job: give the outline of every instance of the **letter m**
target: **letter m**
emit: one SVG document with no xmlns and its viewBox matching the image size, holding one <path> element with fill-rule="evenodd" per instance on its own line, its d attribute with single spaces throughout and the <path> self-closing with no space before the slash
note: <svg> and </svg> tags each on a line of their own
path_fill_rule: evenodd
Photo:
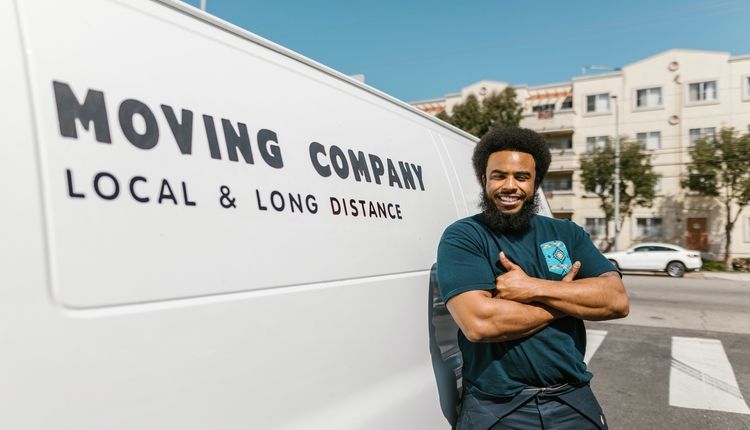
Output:
<svg viewBox="0 0 750 430">
<path fill-rule="evenodd" d="M 78 137 L 76 124 L 76 120 L 79 120 L 84 129 L 88 131 L 92 121 L 94 124 L 94 129 L 96 140 L 103 143 L 111 143 L 110 133 L 106 109 L 104 102 L 104 95 L 102 91 L 89 90 L 86 95 L 85 101 L 82 105 L 73 93 L 69 85 L 61 82 L 53 81 L 54 90 L 58 114 L 60 132 L 62 136 L 76 138 Z"/>
</svg>

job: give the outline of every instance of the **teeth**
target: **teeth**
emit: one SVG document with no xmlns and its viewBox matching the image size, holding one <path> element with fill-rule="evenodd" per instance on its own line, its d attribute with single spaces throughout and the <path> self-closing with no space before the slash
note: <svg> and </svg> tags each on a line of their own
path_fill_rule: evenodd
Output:
<svg viewBox="0 0 750 430">
<path fill-rule="evenodd" d="M 515 196 L 500 196 L 500 200 L 506 202 L 514 202 L 519 200 L 519 198 Z"/>
</svg>

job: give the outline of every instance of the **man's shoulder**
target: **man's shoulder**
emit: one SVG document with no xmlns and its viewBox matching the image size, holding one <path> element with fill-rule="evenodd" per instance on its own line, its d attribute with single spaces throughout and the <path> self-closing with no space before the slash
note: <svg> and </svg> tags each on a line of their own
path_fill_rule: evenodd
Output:
<svg viewBox="0 0 750 430">
<path fill-rule="evenodd" d="M 482 214 L 479 213 L 474 215 L 457 220 L 452 223 L 445 229 L 444 234 L 477 233 L 482 233 L 488 229 L 484 223 Z"/>
<path fill-rule="evenodd" d="M 469 216 L 455 221 L 446 228 L 443 233 L 440 240 L 440 244 L 449 243 L 474 243 L 478 244 L 487 242 L 491 233 L 487 226 L 484 223 L 482 213 Z"/>
<path fill-rule="evenodd" d="M 582 240 L 588 239 L 588 234 L 578 225 L 572 221 L 565 219 L 558 219 L 545 216 L 536 216 L 534 220 L 535 226 L 543 236 L 553 236 L 557 240 L 562 240 L 568 244 L 568 246 L 580 244 Z"/>
<path fill-rule="evenodd" d="M 547 227 L 551 227 L 557 230 L 565 230 L 574 231 L 581 228 L 576 223 L 570 220 L 566 219 L 559 219 L 546 216 L 542 215 L 538 215 L 534 217 L 534 221 L 537 225 Z"/>
</svg>

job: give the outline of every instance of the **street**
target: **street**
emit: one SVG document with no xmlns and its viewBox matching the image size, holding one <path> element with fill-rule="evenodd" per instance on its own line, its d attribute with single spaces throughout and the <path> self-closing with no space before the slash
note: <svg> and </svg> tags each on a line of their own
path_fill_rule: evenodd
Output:
<svg viewBox="0 0 750 430">
<path fill-rule="evenodd" d="M 750 318 L 750 282 L 715 279 L 702 279 L 700 273 L 689 277 L 677 279 L 659 275 L 624 275 L 624 281 L 630 297 L 631 314 L 623 320 L 587 323 L 589 342 L 587 352 L 590 368 L 594 375 L 592 386 L 603 407 L 611 429 L 750 429 Z"/>
</svg>

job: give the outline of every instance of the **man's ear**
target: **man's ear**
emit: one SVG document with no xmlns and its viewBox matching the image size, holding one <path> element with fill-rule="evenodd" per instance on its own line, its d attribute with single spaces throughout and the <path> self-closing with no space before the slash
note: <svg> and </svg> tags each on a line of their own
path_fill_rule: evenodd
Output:
<svg viewBox="0 0 750 430">
<path fill-rule="evenodd" d="M 486 188 L 486 175 L 482 175 L 481 177 L 481 181 L 483 189 L 485 186 Z"/>
</svg>

